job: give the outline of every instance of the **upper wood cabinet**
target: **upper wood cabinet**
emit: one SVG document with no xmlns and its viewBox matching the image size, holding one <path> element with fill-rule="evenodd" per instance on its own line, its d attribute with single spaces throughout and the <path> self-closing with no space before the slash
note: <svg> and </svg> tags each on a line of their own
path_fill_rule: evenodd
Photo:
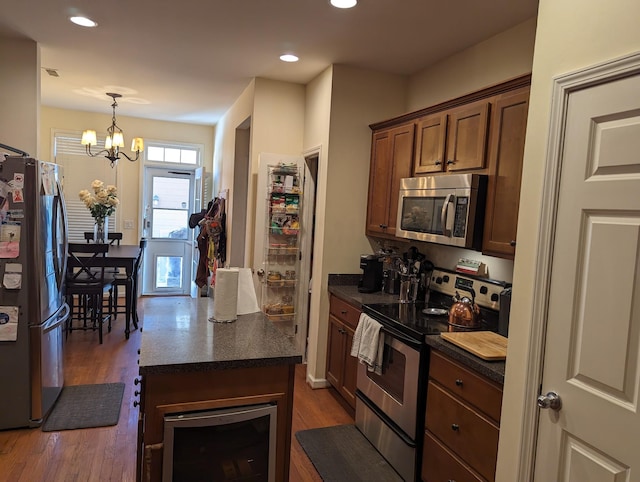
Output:
<svg viewBox="0 0 640 482">
<path fill-rule="evenodd" d="M 489 113 L 489 101 L 480 101 L 461 108 L 455 109 L 449 114 L 449 127 L 445 167 L 447 171 L 461 171 L 481 169 L 485 168 L 486 151 Z"/>
<path fill-rule="evenodd" d="M 515 254 L 516 237 L 522 172 L 522 167 L 528 110 L 529 87 L 514 92 L 498 96 L 494 103 L 491 122 L 491 142 L 489 150 L 489 162 L 490 170 L 488 182 L 487 200 L 483 238 L 483 254 L 509 258 L 513 258 Z"/>
<path fill-rule="evenodd" d="M 484 100 L 419 119 L 417 123 L 415 157 L 413 171 L 414 175 L 443 172 L 475 171 L 486 167 L 486 151 L 488 135 L 489 101 Z"/>
<path fill-rule="evenodd" d="M 369 181 L 369 187 L 366 234 L 374 236 L 394 237 L 398 206 L 399 184 L 402 178 L 411 177 L 414 145 L 415 124 L 413 122 L 403 125 L 378 131 L 373 134 Z"/>
<path fill-rule="evenodd" d="M 435 114 L 419 119 L 416 126 L 416 144 L 413 174 L 417 175 L 442 171 L 445 164 L 445 153 L 447 126 L 447 122 L 448 118 L 447 114 Z"/>
<path fill-rule="evenodd" d="M 529 93 L 531 76 L 527 74 L 445 102 L 378 123 L 369 126 L 373 129 L 366 231 L 367 236 L 394 238 L 398 206 L 399 180 L 405 177 L 431 175 L 442 175 L 470 172 L 489 176 L 482 250 L 483 254 L 505 258 L 514 257 Z"/>
</svg>

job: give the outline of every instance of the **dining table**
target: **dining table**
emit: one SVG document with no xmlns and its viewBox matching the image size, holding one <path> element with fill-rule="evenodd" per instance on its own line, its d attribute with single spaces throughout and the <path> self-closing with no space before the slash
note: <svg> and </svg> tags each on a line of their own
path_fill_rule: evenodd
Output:
<svg viewBox="0 0 640 482">
<path fill-rule="evenodd" d="M 136 285 L 133 281 L 137 273 L 133 273 L 137 259 L 140 254 L 140 245 L 113 244 L 109 246 L 109 249 L 105 257 L 97 257 L 85 264 L 91 264 L 95 263 L 96 267 L 103 265 L 110 268 L 124 268 L 127 279 L 127 287 L 125 290 L 125 336 L 128 340 L 131 330 L 131 325 L 132 319 L 134 331 L 138 328 L 136 318 L 133 314 L 133 303 L 137 303 L 137 293 L 133 293 L 132 287 Z M 78 263 L 70 255 L 68 258 L 68 268 L 78 267 Z"/>
</svg>

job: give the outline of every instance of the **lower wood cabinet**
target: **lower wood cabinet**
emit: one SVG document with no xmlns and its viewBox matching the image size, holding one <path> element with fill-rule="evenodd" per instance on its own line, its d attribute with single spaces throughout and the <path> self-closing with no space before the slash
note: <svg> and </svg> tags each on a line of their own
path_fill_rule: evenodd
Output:
<svg viewBox="0 0 640 482">
<path fill-rule="evenodd" d="M 457 481 L 494 481 L 496 466 L 502 393 L 502 386 L 469 369 L 437 350 L 432 350 L 430 361 L 423 454 L 422 475 L 423 482 Z"/>
<path fill-rule="evenodd" d="M 353 306 L 338 297 L 331 295 L 330 304 L 329 326 L 327 356 L 327 378 L 330 383 L 344 399 L 351 408 L 355 411 L 355 402 L 357 359 L 350 354 L 353 338 L 360 314 L 360 309 Z"/>
<path fill-rule="evenodd" d="M 276 480 L 289 480 L 289 474 L 295 364 L 270 366 L 212 370 L 200 369 L 196 368 L 192 371 L 172 373 L 141 373 L 141 397 L 138 439 L 137 462 L 138 467 L 137 480 L 148 482 L 163 480 L 163 461 L 165 416 L 173 414 L 184 414 L 229 408 L 234 408 L 264 404 L 274 404 L 277 408 L 276 448 L 275 467 Z"/>
</svg>

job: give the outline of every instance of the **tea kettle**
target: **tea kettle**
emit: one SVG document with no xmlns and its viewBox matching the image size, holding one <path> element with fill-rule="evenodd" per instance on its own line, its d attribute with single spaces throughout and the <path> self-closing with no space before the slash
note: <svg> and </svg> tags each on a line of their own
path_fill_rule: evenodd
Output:
<svg viewBox="0 0 640 482">
<path fill-rule="evenodd" d="M 453 298 L 454 302 L 449 311 L 449 324 L 455 326 L 473 329 L 479 328 L 481 317 L 479 308 L 475 301 L 475 291 L 472 289 L 465 289 L 471 294 L 471 298 L 464 296 L 461 297 L 457 291 Z"/>
</svg>

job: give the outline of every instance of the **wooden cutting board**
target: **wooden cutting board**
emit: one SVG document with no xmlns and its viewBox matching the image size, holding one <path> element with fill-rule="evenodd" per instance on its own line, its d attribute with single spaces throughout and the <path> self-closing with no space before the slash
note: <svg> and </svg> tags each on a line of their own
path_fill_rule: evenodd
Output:
<svg viewBox="0 0 640 482">
<path fill-rule="evenodd" d="M 445 340 L 485 360 L 493 361 L 506 359 L 507 347 L 507 338 L 490 331 L 477 331 L 475 332 L 449 332 L 441 333 L 441 337 Z"/>
</svg>

